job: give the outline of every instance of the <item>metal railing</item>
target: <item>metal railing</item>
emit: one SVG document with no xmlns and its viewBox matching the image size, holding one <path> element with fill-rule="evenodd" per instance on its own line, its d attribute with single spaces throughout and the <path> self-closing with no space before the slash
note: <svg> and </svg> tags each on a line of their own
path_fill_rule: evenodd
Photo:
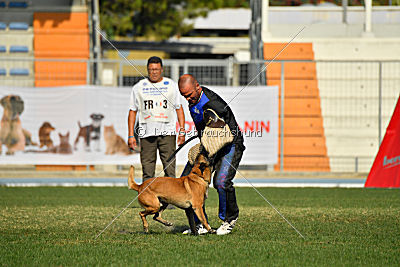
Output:
<svg viewBox="0 0 400 267">
<path fill-rule="evenodd" d="M 285 134 L 285 99 L 312 99 L 316 96 L 302 94 L 303 89 L 300 84 L 314 79 L 316 83 L 322 118 L 327 152 L 330 162 L 331 171 L 368 172 L 374 158 L 377 152 L 384 133 L 393 111 L 394 106 L 400 93 L 400 61 L 371 61 L 315 60 L 277 60 L 264 71 L 267 61 L 237 61 L 232 58 L 222 60 L 202 60 L 198 59 L 170 60 L 164 60 L 164 75 L 176 80 L 184 73 L 191 73 L 196 76 L 200 83 L 209 86 L 217 85 L 222 86 L 246 86 L 260 71 L 266 76 L 268 85 L 273 81 L 280 86 L 280 121 L 280 136 L 281 140 L 288 138 Z M 0 75 L 0 85 L 19 86 L 34 86 L 48 80 L 67 80 L 85 84 L 96 84 L 112 86 L 132 86 L 146 74 L 146 60 L 136 60 L 129 63 L 123 60 L 111 60 L 105 59 L 98 61 L 91 60 L 55 59 L 44 59 L 0 57 L 0 69 L 5 69 L 5 74 Z M 285 86 L 291 82 L 292 87 L 299 83 L 298 95 L 285 95 Z M 29 70 L 29 75 L 18 75 L 14 76 L 9 73 L 12 68 L 24 68 Z M 280 144 L 280 169 L 284 170 L 284 142 Z M 94 64 L 100 70 L 99 81 L 94 81 L 92 73 Z M 69 63 L 80 63 L 84 65 L 79 69 L 69 68 Z M 305 69 L 300 68 L 298 73 L 293 73 L 293 64 L 300 64 Z M 258 78 L 250 85 L 257 85 Z"/>
</svg>

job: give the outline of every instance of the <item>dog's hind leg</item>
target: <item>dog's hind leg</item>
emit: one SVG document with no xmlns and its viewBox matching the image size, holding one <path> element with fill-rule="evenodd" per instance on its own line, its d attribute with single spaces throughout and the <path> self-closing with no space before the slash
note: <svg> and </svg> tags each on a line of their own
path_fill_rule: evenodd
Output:
<svg viewBox="0 0 400 267">
<path fill-rule="evenodd" d="M 149 225 L 146 219 L 146 216 L 149 214 L 146 214 L 146 211 L 142 211 L 140 212 L 139 213 L 139 214 L 142 220 L 143 224 L 143 226 L 145 233 L 148 233 L 148 229 Z"/>
<path fill-rule="evenodd" d="M 193 207 L 190 207 L 185 209 L 186 216 L 187 216 L 191 232 L 194 235 L 198 235 L 198 230 L 197 232 L 196 227 L 194 219 L 194 212 L 192 208 Z"/>
<path fill-rule="evenodd" d="M 74 142 L 74 148 L 75 152 L 77 149 L 77 145 L 79 141 L 80 136 L 80 132 L 79 132 Z"/>
<path fill-rule="evenodd" d="M 146 216 L 152 214 L 156 214 L 160 209 L 160 204 L 159 199 L 147 190 L 148 191 L 141 191 L 141 193 L 138 198 L 138 200 L 141 205 L 146 210 L 139 212 L 139 214 L 143 222 L 143 227 L 145 232 L 148 233 L 148 229 L 149 225 L 146 219 Z"/>
<path fill-rule="evenodd" d="M 142 220 L 143 224 L 143 228 L 145 232 L 145 233 L 149 233 L 148 232 L 149 225 L 146 218 L 147 215 L 154 214 L 158 212 L 158 208 L 151 207 L 147 206 L 149 207 L 145 207 L 145 210 L 140 212 L 139 213 L 140 216 Z"/>
<path fill-rule="evenodd" d="M 166 226 L 171 226 L 174 224 L 170 222 L 169 222 L 161 217 L 163 211 L 167 208 L 168 204 L 163 202 L 161 202 L 161 206 L 158 212 L 155 214 L 153 218 L 154 220 L 163 224 Z"/>
</svg>

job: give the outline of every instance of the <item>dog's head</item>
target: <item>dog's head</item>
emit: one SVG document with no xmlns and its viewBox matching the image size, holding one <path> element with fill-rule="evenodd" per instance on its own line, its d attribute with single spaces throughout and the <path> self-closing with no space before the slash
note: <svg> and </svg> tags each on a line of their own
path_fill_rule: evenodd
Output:
<svg viewBox="0 0 400 267">
<path fill-rule="evenodd" d="M 101 120 L 105 117 L 101 114 L 96 114 L 94 113 L 90 115 L 90 117 L 92 120 L 93 121 L 92 124 L 93 127 L 100 127 L 101 123 Z"/>
<path fill-rule="evenodd" d="M 4 113 L 5 116 L 9 116 L 9 118 L 13 120 L 17 117 L 23 112 L 24 108 L 24 103 L 20 96 L 14 95 L 7 95 L 0 100 L 0 103 L 3 107 L 5 112 Z"/>
<path fill-rule="evenodd" d="M 68 130 L 67 134 L 63 135 L 60 133 L 59 134 L 60 141 L 60 145 L 67 144 L 69 143 L 69 136 L 70 134 Z"/>
<path fill-rule="evenodd" d="M 50 133 L 50 132 L 55 130 L 55 128 L 48 122 L 44 122 L 40 128 L 42 130 L 46 133 Z"/>
<path fill-rule="evenodd" d="M 209 184 L 210 184 L 211 180 L 211 167 L 209 159 L 202 153 L 200 153 L 196 158 L 194 165 L 191 172 L 201 177 Z"/>
</svg>

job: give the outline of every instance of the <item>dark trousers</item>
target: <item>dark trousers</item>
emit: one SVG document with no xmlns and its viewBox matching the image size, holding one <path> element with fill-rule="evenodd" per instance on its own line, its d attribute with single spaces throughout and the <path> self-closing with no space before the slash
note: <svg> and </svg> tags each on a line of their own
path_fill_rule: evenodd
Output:
<svg viewBox="0 0 400 267">
<path fill-rule="evenodd" d="M 238 167 L 242 157 L 244 150 L 240 147 L 234 144 L 227 146 L 223 149 L 217 153 L 215 161 L 215 173 L 213 179 L 213 187 L 217 190 L 219 198 L 219 211 L 218 215 L 221 220 L 229 222 L 237 218 L 239 214 L 239 210 L 236 199 L 235 189 L 232 181 L 235 176 Z M 185 176 L 189 174 L 192 167 L 188 162 L 181 176 Z M 196 223 L 199 223 L 199 219 L 195 216 Z M 205 213 L 204 206 L 203 208 Z"/>
<path fill-rule="evenodd" d="M 171 162 L 167 162 L 168 157 L 172 155 L 176 148 L 176 135 L 169 135 L 167 136 L 152 136 L 140 139 L 140 148 L 141 146 L 140 158 L 142 167 L 143 177 L 143 181 L 155 177 L 155 170 L 157 158 L 157 150 L 159 151 L 159 155 L 164 169 L 164 176 L 169 177 L 175 177 L 175 165 L 176 167 L 175 159 L 171 160 Z"/>
</svg>

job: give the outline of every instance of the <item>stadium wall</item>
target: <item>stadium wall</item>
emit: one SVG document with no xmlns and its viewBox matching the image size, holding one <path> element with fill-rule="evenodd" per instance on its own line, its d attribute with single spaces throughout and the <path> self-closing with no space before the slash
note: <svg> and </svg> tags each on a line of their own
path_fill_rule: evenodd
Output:
<svg viewBox="0 0 400 267">
<path fill-rule="evenodd" d="M 400 51 L 397 47 L 400 39 L 392 38 L 367 38 L 311 39 L 304 38 L 296 43 L 292 43 L 276 60 L 298 60 L 315 59 L 315 62 L 297 62 L 286 63 L 285 71 L 284 170 L 293 171 L 324 171 L 328 169 L 315 162 L 327 158 L 327 165 L 333 172 L 352 172 L 356 163 L 356 171 L 368 172 L 377 152 L 400 91 Z M 276 43 L 265 43 L 265 59 L 272 59 L 286 43 L 281 39 L 275 38 Z M 272 63 L 267 71 L 267 83 L 280 85 L 280 63 Z M 316 158 L 311 160 L 307 159 L 312 155 Z M 304 107 L 306 112 L 301 110 L 300 105 Z M 292 158 L 296 155 L 297 159 Z"/>
</svg>

